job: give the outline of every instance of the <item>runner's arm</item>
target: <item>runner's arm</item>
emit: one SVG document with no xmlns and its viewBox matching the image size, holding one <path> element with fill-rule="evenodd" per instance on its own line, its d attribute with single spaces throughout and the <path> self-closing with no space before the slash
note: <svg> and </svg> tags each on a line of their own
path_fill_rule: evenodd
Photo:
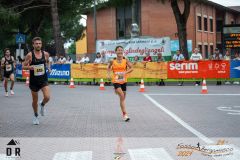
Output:
<svg viewBox="0 0 240 160">
<path fill-rule="evenodd" d="M 46 65 L 48 69 L 49 74 L 51 71 L 51 65 L 49 61 L 49 53 L 48 52 L 44 52 L 45 57 L 46 61 Z"/>
<path fill-rule="evenodd" d="M 126 73 L 127 74 L 133 71 L 132 63 L 127 59 L 127 67 L 128 65 Z"/>
<path fill-rule="evenodd" d="M 16 62 L 13 56 L 12 55 L 13 65 L 15 69 L 16 67 Z"/>
<path fill-rule="evenodd" d="M 4 68 L 5 64 L 5 62 L 4 64 L 5 60 L 4 56 L 1 60 L 1 68 Z"/>
<path fill-rule="evenodd" d="M 34 67 L 30 66 L 32 56 L 30 51 L 26 56 L 25 58 L 25 62 L 24 60 L 22 69 L 27 70 L 32 70 L 33 68 Z"/>
</svg>

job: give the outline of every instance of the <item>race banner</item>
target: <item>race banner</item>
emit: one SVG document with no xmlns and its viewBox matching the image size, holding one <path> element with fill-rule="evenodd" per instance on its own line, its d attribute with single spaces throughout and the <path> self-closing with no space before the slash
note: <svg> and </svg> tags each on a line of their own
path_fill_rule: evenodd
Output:
<svg viewBox="0 0 240 160">
<path fill-rule="evenodd" d="M 136 62 L 138 63 L 133 63 L 133 72 L 129 74 L 128 78 L 152 78 L 167 79 L 167 62 L 150 62 L 152 63 Z"/>
<path fill-rule="evenodd" d="M 97 76 L 98 69 L 99 65 L 91 64 L 86 64 L 82 63 L 84 64 L 72 64 L 71 67 L 71 72 L 72 78 L 96 78 Z M 105 69 L 105 73 L 106 71 L 108 69 Z M 104 78 L 107 76 L 102 77 Z"/>
<path fill-rule="evenodd" d="M 231 62 L 230 77 L 231 78 L 240 78 L 240 60 L 232 60 Z"/>
<path fill-rule="evenodd" d="M 156 63 L 158 62 L 146 63 L 139 62 L 133 64 L 133 72 L 128 75 L 127 77 L 130 78 L 153 78 L 166 79 L 167 77 L 167 64 L 166 62 Z M 71 72 L 72 78 L 107 78 L 107 65 L 103 64 L 72 64 L 71 67 Z"/>
<path fill-rule="evenodd" d="M 16 64 L 16 78 L 22 78 L 22 64 Z"/>
<path fill-rule="evenodd" d="M 211 61 L 205 61 L 205 70 L 202 74 L 204 78 L 205 75 L 205 78 L 230 78 L 230 61 L 226 60 L 215 60 Z"/>
<path fill-rule="evenodd" d="M 115 52 L 115 47 L 120 45 L 124 47 L 124 56 L 128 57 L 131 61 L 132 60 L 134 56 L 144 57 L 146 53 L 150 53 L 150 55 L 156 58 L 156 57 L 158 53 L 162 53 L 163 56 L 171 56 L 171 42 L 169 37 L 164 37 L 162 38 L 135 38 L 131 39 L 113 40 L 97 40 L 97 42 L 96 46 L 97 52 L 105 51 L 106 55 L 111 58 L 116 57 Z"/>
<path fill-rule="evenodd" d="M 174 62 L 168 62 L 168 78 L 178 79 L 179 78 L 229 78 L 230 76 L 230 65 L 229 61 L 223 61 L 219 60 L 221 61 L 184 61 L 178 62 L 172 61 Z"/>
<path fill-rule="evenodd" d="M 48 72 L 48 78 L 59 79 L 70 79 L 71 77 L 70 64 L 55 64 L 51 66 L 51 73 Z"/>
<path fill-rule="evenodd" d="M 170 79 L 179 79 L 186 78 L 184 79 L 200 78 L 240 78 L 240 61 L 235 60 L 231 61 L 231 77 L 230 76 L 230 61 L 221 60 L 219 61 L 212 61 L 183 61 L 159 62 L 161 63 L 155 62 L 149 62 L 147 63 L 143 62 L 139 62 L 133 63 L 133 71 L 126 77 L 131 78 L 148 78 L 165 79 L 169 78 Z M 52 65 L 51 73 L 47 75 L 51 79 L 61 79 L 80 78 L 107 78 L 107 64 L 90 64 L 66 64 L 62 65 L 60 64 L 56 64 Z M 25 78 L 29 76 L 29 70 L 22 70 L 21 65 L 18 65 L 16 70 L 17 78 L 21 78 L 21 71 L 22 73 L 22 78 Z"/>
</svg>

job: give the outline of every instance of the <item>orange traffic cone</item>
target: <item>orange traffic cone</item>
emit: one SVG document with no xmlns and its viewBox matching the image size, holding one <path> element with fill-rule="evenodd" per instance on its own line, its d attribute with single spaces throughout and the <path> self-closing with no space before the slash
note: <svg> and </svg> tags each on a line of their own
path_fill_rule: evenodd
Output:
<svg viewBox="0 0 240 160">
<path fill-rule="evenodd" d="M 105 90 L 104 83 L 103 79 L 100 80 L 100 85 L 99 90 Z"/>
<path fill-rule="evenodd" d="M 203 94 L 207 94 L 208 93 L 205 77 L 202 84 L 202 89 L 201 93 Z"/>
<path fill-rule="evenodd" d="M 73 78 L 71 78 L 69 88 L 75 88 L 74 82 Z"/>
<path fill-rule="evenodd" d="M 141 81 L 139 92 L 145 92 L 144 82 L 142 78 Z"/>
<path fill-rule="evenodd" d="M 29 86 L 29 77 L 26 77 L 26 86 Z"/>
</svg>

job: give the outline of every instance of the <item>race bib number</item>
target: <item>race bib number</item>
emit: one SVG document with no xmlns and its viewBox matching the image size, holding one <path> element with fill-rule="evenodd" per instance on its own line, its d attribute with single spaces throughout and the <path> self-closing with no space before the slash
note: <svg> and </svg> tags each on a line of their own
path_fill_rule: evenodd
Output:
<svg viewBox="0 0 240 160">
<path fill-rule="evenodd" d="M 6 71 L 12 71 L 12 65 L 11 64 L 7 64 L 6 67 Z"/>
<path fill-rule="evenodd" d="M 34 65 L 34 76 L 40 76 L 45 74 L 45 69 L 44 64 L 39 64 L 41 65 Z"/>
<path fill-rule="evenodd" d="M 115 81 L 118 82 L 125 82 L 126 81 L 125 78 L 126 80 L 125 76 L 125 72 L 116 72 L 115 75 Z"/>
</svg>

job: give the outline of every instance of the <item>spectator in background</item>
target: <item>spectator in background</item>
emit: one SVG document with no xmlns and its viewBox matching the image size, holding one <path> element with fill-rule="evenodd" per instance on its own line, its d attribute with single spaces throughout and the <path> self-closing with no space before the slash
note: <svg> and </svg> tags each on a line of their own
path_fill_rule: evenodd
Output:
<svg viewBox="0 0 240 160">
<path fill-rule="evenodd" d="M 106 54 L 106 52 L 107 51 L 103 50 L 101 52 L 101 63 L 106 64 L 108 64 L 109 60 L 109 58 Z"/>
<path fill-rule="evenodd" d="M 139 56 L 136 55 L 133 60 L 133 64 L 137 64 L 135 63 L 140 62 Z"/>
<path fill-rule="evenodd" d="M 215 51 L 212 57 L 212 60 L 223 60 L 223 57 L 221 53 L 220 53 L 218 48 L 215 48 Z M 221 81 L 217 81 L 217 84 L 215 85 L 221 85 L 222 84 Z"/>
<path fill-rule="evenodd" d="M 223 59 L 226 60 L 230 61 L 231 59 L 230 51 L 228 50 L 227 49 Z M 225 81 L 226 86 L 227 85 L 231 84 L 231 82 L 229 81 Z"/>
<path fill-rule="evenodd" d="M 152 59 L 149 52 L 147 52 L 145 57 L 143 58 L 143 62 L 152 62 Z"/>
<path fill-rule="evenodd" d="M 175 53 L 172 59 L 174 61 L 178 61 L 176 62 L 180 61 L 184 61 L 185 59 L 183 55 L 180 51 L 181 50 L 177 50 L 176 53 L 176 55 Z M 183 85 L 183 81 L 179 81 L 178 84 L 178 86 L 182 86 Z"/>
<path fill-rule="evenodd" d="M 81 60 L 81 63 L 89 63 L 90 62 L 89 57 L 88 58 L 86 54 L 85 53 Z"/>
<path fill-rule="evenodd" d="M 195 48 L 190 58 L 190 60 L 195 61 L 199 61 L 203 59 L 201 53 L 199 53 L 199 49 L 197 48 Z M 200 81 L 196 81 L 195 84 L 195 86 L 199 86 L 200 85 Z"/>
<path fill-rule="evenodd" d="M 229 50 L 226 50 L 226 52 L 223 59 L 226 60 L 231 60 L 231 55 Z"/>
<path fill-rule="evenodd" d="M 101 63 L 102 58 L 101 60 L 101 54 L 98 52 L 96 55 L 96 57 L 94 61 L 95 64 L 97 64 Z"/>
<path fill-rule="evenodd" d="M 162 53 L 158 53 L 157 56 L 157 61 L 158 63 L 163 62 L 165 61 L 164 56 L 163 58 Z M 160 86 L 165 86 L 165 83 L 162 78 L 158 84 Z"/>
<path fill-rule="evenodd" d="M 234 60 L 240 60 L 240 57 L 238 52 L 235 52 L 234 57 L 233 61 Z"/>
<path fill-rule="evenodd" d="M 80 55 L 78 55 L 77 58 L 76 63 L 79 64 L 81 63 L 81 59 L 82 59 Z"/>
<path fill-rule="evenodd" d="M 66 58 L 61 54 L 58 60 L 58 64 L 65 64 L 66 62 Z"/>
<path fill-rule="evenodd" d="M 172 59 L 174 61 L 184 61 L 185 59 L 183 55 L 179 49 L 178 51 L 177 49 L 176 54 L 175 53 Z"/>
<path fill-rule="evenodd" d="M 54 64 L 57 64 L 58 63 L 59 55 L 60 54 L 56 54 L 56 55 L 53 59 Z"/>
<path fill-rule="evenodd" d="M 162 57 L 162 53 L 158 53 L 157 56 L 157 62 L 164 62 L 165 60 L 163 56 Z"/>
<path fill-rule="evenodd" d="M 220 53 L 218 48 L 215 48 L 215 51 L 212 57 L 212 60 L 223 60 L 223 57 L 221 53 Z"/>
<path fill-rule="evenodd" d="M 73 63 L 73 59 L 68 55 L 67 57 L 66 64 L 72 64 Z"/>
<path fill-rule="evenodd" d="M 190 58 L 190 60 L 197 61 L 202 60 L 203 59 L 201 53 L 199 53 L 199 49 L 197 48 L 195 48 Z"/>
</svg>

